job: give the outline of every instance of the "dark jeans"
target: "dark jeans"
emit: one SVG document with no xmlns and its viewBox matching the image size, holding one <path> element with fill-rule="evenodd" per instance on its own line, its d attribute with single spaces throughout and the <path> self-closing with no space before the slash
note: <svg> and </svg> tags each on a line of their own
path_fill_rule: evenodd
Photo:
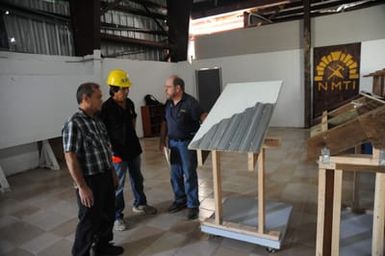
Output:
<svg viewBox="0 0 385 256">
<path fill-rule="evenodd" d="M 188 208 L 195 208 L 199 207 L 198 186 L 198 181 L 196 169 L 197 167 L 197 162 L 196 151 L 188 150 L 188 145 L 190 141 L 180 141 L 169 139 L 169 147 L 171 151 L 170 161 L 171 163 L 171 183 L 173 190 L 174 194 L 175 202 L 179 204 L 186 203 Z"/>
<path fill-rule="evenodd" d="M 79 222 L 77 226 L 74 244 L 72 250 L 72 254 L 75 256 L 88 256 L 90 252 L 90 248 L 94 240 L 98 240 L 100 245 L 110 242 L 113 238 L 112 230 L 114 221 L 114 203 L 115 201 L 112 177 L 112 171 L 108 169 L 105 173 L 89 176 L 85 176 L 84 178 L 87 184 L 93 192 L 94 200 L 94 204 L 90 209 L 81 204 L 80 198 L 78 190 L 76 190 L 77 201 L 79 209 L 78 214 Z"/>
<path fill-rule="evenodd" d="M 113 164 L 119 179 L 119 185 L 117 189 L 115 194 L 116 198 L 115 215 L 115 219 L 123 218 L 123 211 L 125 207 L 124 194 L 124 187 L 127 170 L 130 176 L 131 188 L 134 196 L 134 200 L 133 205 L 136 207 L 140 205 L 147 205 L 147 200 L 144 191 L 143 181 L 144 181 L 141 171 L 141 160 L 140 155 L 132 160 L 124 161 L 118 164 Z"/>
</svg>

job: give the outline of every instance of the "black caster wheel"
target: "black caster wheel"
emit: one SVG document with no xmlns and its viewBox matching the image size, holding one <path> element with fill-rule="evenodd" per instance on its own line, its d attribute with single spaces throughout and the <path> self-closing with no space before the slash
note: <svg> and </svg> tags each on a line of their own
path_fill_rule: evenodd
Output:
<svg viewBox="0 0 385 256">
<path fill-rule="evenodd" d="M 275 253 L 276 251 L 276 249 L 268 247 L 267 246 L 266 251 L 270 253 Z"/>
</svg>

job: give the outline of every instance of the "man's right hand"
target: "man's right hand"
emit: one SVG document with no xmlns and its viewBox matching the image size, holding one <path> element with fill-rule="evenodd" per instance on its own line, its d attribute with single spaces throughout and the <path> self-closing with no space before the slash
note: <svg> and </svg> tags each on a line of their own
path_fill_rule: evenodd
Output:
<svg viewBox="0 0 385 256">
<path fill-rule="evenodd" d="M 87 186 L 86 186 L 82 188 L 79 188 L 79 194 L 81 202 L 85 207 L 90 208 L 94 205 L 94 198 L 92 190 Z"/>
</svg>

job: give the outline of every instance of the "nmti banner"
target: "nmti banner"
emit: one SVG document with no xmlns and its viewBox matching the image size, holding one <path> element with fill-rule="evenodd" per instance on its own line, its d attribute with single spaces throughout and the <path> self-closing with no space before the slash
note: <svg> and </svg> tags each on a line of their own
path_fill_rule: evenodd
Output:
<svg viewBox="0 0 385 256">
<path fill-rule="evenodd" d="M 324 110 L 331 110 L 345 103 L 345 102 L 359 93 L 360 54 L 361 48 L 361 43 L 353 43 L 355 44 L 350 44 L 322 47 L 314 48 L 314 62 L 313 98 L 313 118 L 316 118 L 321 115 Z"/>
</svg>

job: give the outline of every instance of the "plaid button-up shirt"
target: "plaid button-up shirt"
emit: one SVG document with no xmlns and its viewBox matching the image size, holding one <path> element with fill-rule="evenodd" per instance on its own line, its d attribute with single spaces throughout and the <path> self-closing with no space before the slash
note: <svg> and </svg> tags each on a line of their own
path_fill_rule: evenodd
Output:
<svg viewBox="0 0 385 256">
<path fill-rule="evenodd" d="M 111 146 L 107 131 L 103 123 L 97 117 L 93 118 L 87 115 L 81 110 L 79 110 L 66 122 L 62 131 L 63 141 L 63 147 L 65 152 L 74 152 L 76 155 L 82 169 L 83 175 L 87 176 L 102 173 L 112 168 L 112 157 Z"/>
</svg>

